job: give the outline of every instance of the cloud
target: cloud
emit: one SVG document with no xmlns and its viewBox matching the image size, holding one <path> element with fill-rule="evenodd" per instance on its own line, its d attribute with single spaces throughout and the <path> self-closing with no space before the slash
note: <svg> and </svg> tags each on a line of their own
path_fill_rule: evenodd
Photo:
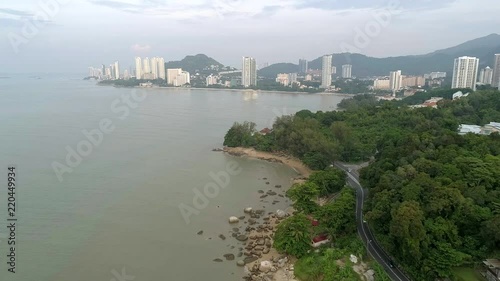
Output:
<svg viewBox="0 0 500 281">
<path fill-rule="evenodd" d="M 191 0 L 189 1 L 175 0 L 105 0 L 101 1 L 95 0 L 88 0 L 88 2 L 93 4 L 107 7 L 129 13 L 158 16 L 168 16 L 169 19 L 180 20 L 188 20 L 198 21 L 206 19 L 229 18 L 250 18 L 255 17 L 260 18 L 272 16 L 279 11 L 280 8 L 288 7 L 292 7 L 292 4 L 300 0 Z"/>
<path fill-rule="evenodd" d="M 135 44 L 131 46 L 131 49 L 135 52 L 149 52 L 151 48 L 151 46 L 149 45 L 145 45 Z"/>
</svg>

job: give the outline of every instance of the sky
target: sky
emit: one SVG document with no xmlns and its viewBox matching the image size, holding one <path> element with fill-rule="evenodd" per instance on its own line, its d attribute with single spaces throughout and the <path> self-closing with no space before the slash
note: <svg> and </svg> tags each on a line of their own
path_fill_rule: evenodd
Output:
<svg viewBox="0 0 500 281">
<path fill-rule="evenodd" d="M 167 61 L 183 59 L 186 55 L 203 53 L 226 65 L 240 67 L 242 56 L 251 56 L 257 59 L 257 64 L 285 62 L 297 63 L 299 58 L 311 60 L 325 54 L 349 51 L 376 57 L 423 54 L 452 46 L 493 33 L 500 33 L 500 2 L 496 0 L 318 0 L 18 0 L 0 2 L 0 73 L 86 73 L 89 66 L 108 65 L 118 60 L 122 68 L 133 66 L 135 56 L 149 57 L 162 56 Z"/>
</svg>

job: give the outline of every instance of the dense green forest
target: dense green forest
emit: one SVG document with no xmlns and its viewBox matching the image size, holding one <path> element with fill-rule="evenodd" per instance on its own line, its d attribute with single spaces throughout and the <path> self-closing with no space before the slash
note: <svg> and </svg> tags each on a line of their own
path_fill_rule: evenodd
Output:
<svg viewBox="0 0 500 281">
<path fill-rule="evenodd" d="M 415 280 L 433 280 L 438 277 L 452 276 L 451 269 L 457 266 L 477 264 L 484 258 L 499 258 L 500 248 L 500 136 L 497 132 L 489 136 L 470 134 L 463 136 L 457 134 L 458 125 L 462 123 L 483 125 L 492 122 L 500 122 L 500 92 L 493 90 L 481 90 L 459 100 L 443 100 L 438 105 L 438 109 L 430 108 L 411 109 L 405 105 L 417 103 L 429 96 L 449 97 L 451 92 L 442 91 L 418 94 L 409 100 L 400 102 L 377 102 L 370 96 L 359 96 L 341 103 L 345 110 L 333 112 L 318 112 L 302 111 L 293 116 L 284 116 L 277 119 L 270 134 L 263 136 L 255 132 L 255 123 L 236 124 L 228 131 L 223 144 L 230 146 L 251 146 L 264 151 L 282 151 L 300 158 L 313 169 L 321 170 L 327 167 L 335 160 L 349 161 L 370 161 L 370 165 L 361 171 L 362 184 L 370 189 L 370 199 L 366 207 L 366 218 L 383 246 Z"/>
</svg>

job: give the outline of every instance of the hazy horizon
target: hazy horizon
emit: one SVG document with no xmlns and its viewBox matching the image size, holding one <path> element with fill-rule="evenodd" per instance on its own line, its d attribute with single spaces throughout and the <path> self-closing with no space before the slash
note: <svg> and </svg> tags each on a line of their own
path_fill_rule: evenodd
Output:
<svg viewBox="0 0 500 281">
<path fill-rule="evenodd" d="M 299 58 L 314 59 L 326 53 L 341 53 L 345 45 L 353 46 L 362 54 L 374 57 L 382 57 L 425 54 L 497 32 L 496 27 L 500 23 L 495 10 L 490 8 L 498 3 L 492 0 L 484 0 L 473 2 L 463 0 L 427 1 L 415 3 L 408 1 L 375 1 L 359 0 L 348 3 L 323 0 L 194 0 L 187 3 L 177 0 L 47 0 L 41 1 L 28 0 L 2 4 L 0 8 L 0 22 L 3 27 L 0 48 L 2 59 L 1 73 L 85 73 L 88 66 L 108 65 L 117 60 L 123 69 L 133 65 L 133 57 L 138 56 L 148 57 L 161 56 L 167 61 L 182 60 L 186 55 L 205 54 L 226 65 L 240 67 L 242 55 L 255 57 L 258 64 L 285 62 L 297 63 Z M 354 42 L 359 30 L 368 31 L 368 42 L 360 46 Z"/>
</svg>

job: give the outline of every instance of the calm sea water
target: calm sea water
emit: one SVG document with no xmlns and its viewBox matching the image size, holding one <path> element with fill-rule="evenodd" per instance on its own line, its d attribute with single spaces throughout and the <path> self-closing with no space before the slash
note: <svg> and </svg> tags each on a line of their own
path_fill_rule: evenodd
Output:
<svg viewBox="0 0 500 281">
<path fill-rule="evenodd" d="M 294 113 L 299 110 L 333 110 L 342 98 L 338 96 L 230 91 L 213 91 L 190 89 L 150 89 L 137 92 L 137 96 L 145 96 L 144 101 L 127 103 L 120 99 L 131 97 L 132 89 L 95 86 L 93 81 L 83 81 L 77 77 L 41 76 L 39 80 L 24 74 L 0 80 L 0 178 L 4 183 L 0 191 L 0 280 L 44 281 L 175 280 L 238 280 L 243 271 L 232 262 L 215 263 L 211 261 L 227 253 L 237 253 L 238 244 L 230 236 L 231 226 L 226 222 L 230 215 L 242 216 L 244 207 L 265 208 L 268 212 L 286 208 L 288 204 L 283 198 L 275 205 L 261 201 L 258 189 L 268 190 L 278 183 L 288 187 L 296 172 L 284 166 L 260 161 L 232 157 L 210 150 L 222 146 L 223 136 L 235 121 L 254 121 L 261 128 L 269 126 L 277 116 Z M 7 253 L 7 168 L 15 164 L 17 171 L 16 274 L 7 273 Z M 193 206 L 194 189 L 202 191 L 206 185 L 215 182 L 209 174 L 224 172 L 231 161 L 236 161 L 241 173 L 229 176 L 229 184 L 187 221 L 181 214 L 179 205 Z M 52 166 L 54 162 L 66 165 L 67 149 L 76 150 L 86 138 L 82 131 L 98 129 L 101 120 L 110 120 L 113 131 L 103 135 L 102 141 L 87 149 L 79 164 L 59 180 Z M 224 241 L 217 237 L 222 233 L 229 238 Z M 128 279 L 116 277 L 124 272 Z M 199 230 L 204 230 L 204 235 L 196 235 Z M 272 185 L 265 185 L 264 176 Z"/>
</svg>

